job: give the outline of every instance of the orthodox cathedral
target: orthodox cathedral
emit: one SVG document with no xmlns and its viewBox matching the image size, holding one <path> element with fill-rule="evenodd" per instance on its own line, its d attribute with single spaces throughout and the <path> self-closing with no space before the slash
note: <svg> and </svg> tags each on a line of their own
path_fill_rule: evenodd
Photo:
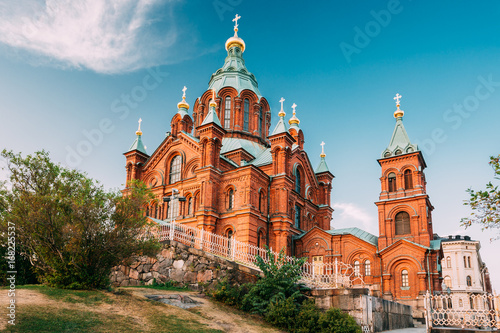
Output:
<svg viewBox="0 0 500 333">
<path fill-rule="evenodd" d="M 266 245 L 276 250 L 285 249 L 290 256 L 305 257 L 316 264 L 329 263 L 337 260 L 350 265 L 376 295 L 422 309 L 425 290 L 441 290 L 440 263 L 442 256 L 440 239 L 434 239 L 431 214 L 433 209 L 426 191 L 425 169 L 426 165 L 422 152 L 411 143 L 403 125 L 403 113 L 399 104 L 400 95 L 396 95 L 395 128 L 389 144 L 378 160 L 381 170 L 381 192 L 376 204 L 378 208 L 379 234 L 374 235 L 357 228 L 330 229 L 333 211 L 330 200 L 333 176 L 328 167 L 323 149 L 319 165 L 313 167 L 304 148 L 304 135 L 293 104 L 293 115 L 286 121 L 282 98 L 277 125 L 271 130 L 271 112 L 269 104 L 260 91 L 256 77 L 246 68 L 243 54 L 246 48 L 245 42 L 237 35 L 239 15 L 235 17 L 234 36 L 226 41 L 227 56 L 222 67 L 211 76 L 207 90 L 195 100 L 192 111 L 186 100 L 186 88 L 171 123 L 171 129 L 164 140 L 151 155 L 147 153 L 141 137 L 140 123 L 135 141 L 125 154 L 126 160 L 127 181 L 139 178 L 151 187 L 159 201 L 146 208 L 146 213 L 153 221 L 174 219 L 181 223 L 262 247 Z M 162 198 L 177 194 L 186 199 L 163 202 Z"/>
</svg>

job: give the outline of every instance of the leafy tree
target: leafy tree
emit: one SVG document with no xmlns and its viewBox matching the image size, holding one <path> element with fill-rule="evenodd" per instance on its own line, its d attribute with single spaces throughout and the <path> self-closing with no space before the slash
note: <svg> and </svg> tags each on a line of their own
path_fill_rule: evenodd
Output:
<svg viewBox="0 0 500 333">
<path fill-rule="evenodd" d="M 493 228 L 500 228 L 500 192 L 498 187 L 489 182 L 486 186 L 486 190 L 475 191 L 469 188 L 467 191 L 470 195 L 469 200 L 463 204 L 470 206 L 472 210 L 471 216 L 467 218 L 462 218 L 462 225 L 469 228 L 473 223 L 481 225 L 483 230 Z M 496 156 L 491 156 L 489 164 L 491 165 L 494 170 L 496 176 L 494 178 L 498 180 L 500 179 L 500 155 Z M 500 233 L 497 237 L 500 237 Z"/>
<path fill-rule="evenodd" d="M 154 197 L 143 183 L 132 182 L 126 195 L 113 191 L 105 191 L 101 185 L 78 171 L 68 169 L 52 162 L 47 152 L 43 151 L 24 157 L 5 150 L 0 154 L 6 161 L 10 176 L 8 184 L 0 184 L 0 234 L 7 235 L 8 226 L 15 226 L 17 245 L 24 249 L 23 256 L 30 260 L 40 280 L 54 286 L 79 289 L 104 288 L 108 286 L 110 269 L 135 254 L 154 254 L 159 247 L 158 241 L 146 236 L 150 227 L 142 212 L 142 207 Z"/>
<path fill-rule="evenodd" d="M 293 303 L 298 306 L 306 297 L 300 292 L 306 290 L 305 285 L 297 283 L 300 278 L 300 271 L 307 258 L 303 258 L 297 259 L 292 262 L 287 260 L 284 250 L 281 250 L 277 258 L 275 256 L 273 252 L 267 249 L 267 255 L 270 261 L 266 262 L 258 255 L 256 265 L 262 270 L 264 277 L 260 279 L 252 286 L 247 294 L 243 297 L 242 304 L 242 308 L 253 313 L 264 314 L 268 309 L 269 303 L 275 303 L 279 300 L 283 301 L 291 297 Z"/>
</svg>

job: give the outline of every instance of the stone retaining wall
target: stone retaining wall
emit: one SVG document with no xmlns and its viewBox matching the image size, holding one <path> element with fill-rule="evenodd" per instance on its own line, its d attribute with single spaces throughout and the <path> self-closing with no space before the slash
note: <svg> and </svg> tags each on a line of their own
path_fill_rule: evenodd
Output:
<svg viewBox="0 0 500 333">
<path fill-rule="evenodd" d="M 357 323 L 363 326 L 369 327 L 371 332 L 377 332 L 404 328 L 413 327 L 412 307 L 407 305 L 383 299 L 369 295 L 369 290 L 364 288 L 356 288 L 354 289 L 328 289 L 312 290 L 311 294 L 316 300 L 316 305 L 321 309 L 326 310 L 332 307 L 336 307 L 348 313 L 356 319 Z"/>
<path fill-rule="evenodd" d="M 204 290 L 212 287 L 220 280 L 226 277 L 230 280 L 239 284 L 256 281 L 257 277 L 262 272 L 239 264 L 174 241 L 165 241 L 163 244 L 163 249 L 154 257 L 141 256 L 132 258 L 132 264 L 116 266 L 112 270 L 110 277 L 113 286 L 126 286 L 151 285 L 155 279 L 159 283 L 164 283 L 168 281 L 172 281 L 182 286 L 187 286 L 194 290 Z"/>
</svg>

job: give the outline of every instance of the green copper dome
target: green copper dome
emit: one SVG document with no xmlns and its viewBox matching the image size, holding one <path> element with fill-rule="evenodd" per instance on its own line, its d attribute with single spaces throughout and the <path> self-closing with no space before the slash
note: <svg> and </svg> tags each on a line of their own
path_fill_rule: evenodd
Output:
<svg viewBox="0 0 500 333">
<path fill-rule="evenodd" d="M 209 82 L 209 89 L 213 89 L 217 92 L 224 87 L 233 87 L 240 93 L 246 89 L 253 91 L 260 99 L 262 96 L 258 88 L 258 83 L 254 75 L 247 70 L 245 66 L 245 62 L 242 55 L 243 53 L 239 46 L 235 45 L 228 49 L 228 55 L 222 68 L 218 69 L 212 76 Z"/>
</svg>

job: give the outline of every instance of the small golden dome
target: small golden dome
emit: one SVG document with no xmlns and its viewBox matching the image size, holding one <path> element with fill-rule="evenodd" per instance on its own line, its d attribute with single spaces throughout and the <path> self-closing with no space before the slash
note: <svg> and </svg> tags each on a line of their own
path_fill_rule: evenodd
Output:
<svg viewBox="0 0 500 333">
<path fill-rule="evenodd" d="M 245 43 L 242 39 L 238 37 L 237 32 L 238 29 L 236 27 L 234 36 L 230 38 L 226 41 L 225 46 L 226 50 L 228 51 L 231 47 L 236 46 L 240 48 L 243 53 L 245 49 Z"/>
<path fill-rule="evenodd" d="M 296 111 L 295 109 L 297 105 L 294 103 L 292 106 L 293 112 L 293 116 L 289 119 L 289 123 L 290 125 L 294 124 L 298 124 L 297 125 L 301 122 L 300 121 L 296 116 Z"/>
<path fill-rule="evenodd" d="M 177 104 L 178 108 L 184 108 L 189 109 L 190 105 L 186 102 L 185 97 L 184 95 L 182 98 L 182 101 Z"/>
</svg>

